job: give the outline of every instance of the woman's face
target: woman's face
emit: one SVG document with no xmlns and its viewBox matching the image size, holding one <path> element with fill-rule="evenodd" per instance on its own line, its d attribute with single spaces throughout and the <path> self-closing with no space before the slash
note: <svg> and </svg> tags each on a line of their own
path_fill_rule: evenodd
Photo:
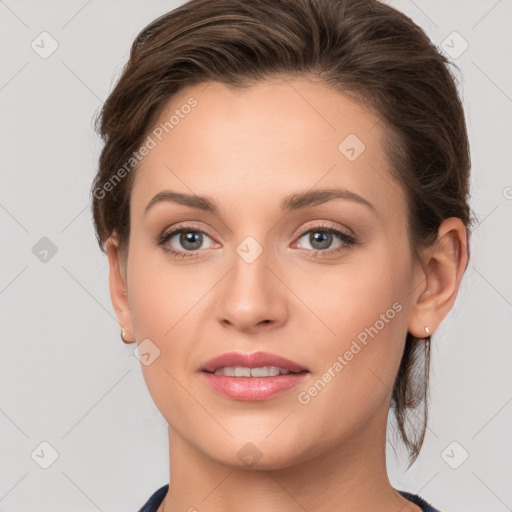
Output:
<svg viewBox="0 0 512 512">
<path fill-rule="evenodd" d="M 282 468 L 340 447 L 348 451 L 383 445 L 391 392 L 404 347 L 413 305 L 421 288 L 421 274 L 411 258 L 406 226 L 407 212 L 404 191 L 393 179 L 378 132 L 382 125 L 374 114 L 327 86 L 301 80 L 264 82 L 244 90 L 236 90 L 217 83 L 203 84 L 182 90 L 146 138 L 147 154 L 137 172 L 131 195 L 131 225 L 126 283 L 130 320 L 128 331 L 136 339 L 143 357 L 142 372 L 154 401 L 170 426 L 170 433 L 216 461 L 237 466 L 257 462 L 259 468 Z M 208 360 L 232 352 L 247 354 L 264 352 L 290 360 L 306 371 L 299 376 L 260 378 L 208 374 L 203 369 Z M 151 200 L 164 192 L 184 194 L 199 205 L 169 200 Z M 199 196 L 207 198 L 215 210 L 200 208 Z M 175 228 L 184 229 L 160 244 L 161 237 Z M 262 366 L 271 361 L 265 359 L 249 361 L 245 366 Z M 343 192 L 310 196 L 326 189 Z"/>
</svg>

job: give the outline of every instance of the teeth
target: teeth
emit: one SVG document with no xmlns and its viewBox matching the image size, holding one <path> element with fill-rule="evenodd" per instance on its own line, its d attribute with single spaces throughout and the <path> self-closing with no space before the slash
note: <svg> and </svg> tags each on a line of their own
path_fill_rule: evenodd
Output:
<svg viewBox="0 0 512 512">
<path fill-rule="evenodd" d="M 289 370 L 271 366 L 260 367 L 256 368 L 241 367 L 237 366 L 238 367 L 226 367 L 217 369 L 214 373 L 218 375 L 223 375 L 231 377 L 269 377 L 281 375 L 285 375 L 291 373 Z"/>
<path fill-rule="evenodd" d="M 234 376 L 237 377 L 249 377 L 251 376 L 251 372 L 249 368 L 243 367 L 235 367 L 234 370 Z"/>
</svg>

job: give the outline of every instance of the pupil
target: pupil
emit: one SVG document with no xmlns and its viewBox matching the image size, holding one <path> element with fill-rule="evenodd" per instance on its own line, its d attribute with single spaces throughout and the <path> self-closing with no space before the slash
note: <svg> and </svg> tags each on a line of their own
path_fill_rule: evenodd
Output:
<svg viewBox="0 0 512 512">
<path fill-rule="evenodd" d="M 332 234 L 330 233 L 325 232 L 321 231 L 317 231 L 312 233 L 310 242 L 312 243 L 313 247 L 315 247 L 313 243 L 320 243 L 321 247 L 316 247 L 320 250 L 322 250 L 328 248 L 331 242 Z"/>
</svg>

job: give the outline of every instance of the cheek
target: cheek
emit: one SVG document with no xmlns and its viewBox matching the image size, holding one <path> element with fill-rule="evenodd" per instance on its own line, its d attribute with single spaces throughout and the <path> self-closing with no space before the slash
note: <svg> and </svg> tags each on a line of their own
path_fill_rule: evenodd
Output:
<svg viewBox="0 0 512 512">
<path fill-rule="evenodd" d="M 159 355 L 151 365 L 146 366 L 142 365 L 142 370 L 152 394 L 158 393 L 160 389 L 175 386 L 171 375 L 182 380 L 182 375 L 197 370 L 192 364 L 194 352 L 198 350 L 194 341 L 205 337 L 200 331 L 205 316 L 204 306 L 209 302 L 208 294 L 214 292 L 214 285 L 218 280 L 218 273 L 206 268 L 201 272 L 193 266 L 176 267 L 157 251 L 149 251 L 136 248 L 130 253 L 129 269 L 130 312 L 136 338 L 140 341 L 148 339 L 159 349 Z"/>
<path fill-rule="evenodd" d="M 392 254 L 365 254 L 363 258 L 356 254 L 351 261 L 340 265 L 314 269 L 300 280 L 295 278 L 291 274 L 286 278 L 294 284 L 293 289 L 297 296 L 301 298 L 310 311 L 303 322 L 317 323 L 319 336 L 328 343 L 322 345 L 342 347 L 350 340 L 355 338 L 361 333 L 363 339 L 365 330 L 377 324 L 380 338 L 392 337 L 405 323 L 405 315 L 398 310 L 405 311 L 403 288 L 407 288 L 409 276 L 395 262 Z M 305 307 L 299 304 L 300 309 Z"/>
<path fill-rule="evenodd" d="M 340 410 L 350 411 L 352 417 L 369 415 L 387 399 L 391 392 L 402 354 L 406 335 L 407 317 L 406 290 L 409 277 L 405 266 L 395 265 L 395 255 L 383 251 L 377 256 L 375 252 L 371 259 L 362 258 L 352 264 L 330 269 L 329 278 L 308 279 L 297 293 L 322 322 L 318 321 L 318 331 L 323 333 L 314 347 L 322 366 L 318 384 L 315 389 L 305 390 L 304 402 L 310 399 L 311 411 L 328 410 L 333 422 L 340 422 L 340 428 L 347 418 L 339 415 Z M 317 286 L 322 281 L 324 286 Z"/>
<path fill-rule="evenodd" d="M 173 272 L 170 264 L 164 265 L 165 258 L 153 256 L 158 251 L 145 251 L 135 248 L 130 254 L 129 268 L 130 312 L 135 335 L 139 345 L 139 351 L 149 346 L 152 360 L 149 365 L 141 362 L 141 370 L 148 390 L 155 404 L 166 418 L 171 418 L 179 412 L 181 402 L 186 400 L 186 396 L 177 399 L 181 394 L 179 382 L 183 382 L 183 362 L 189 360 L 192 345 L 182 331 L 187 328 L 187 322 L 191 317 L 187 316 L 188 311 L 193 315 L 194 311 L 192 307 L 198 300 L 198 290 L 191 286 L 190 273 L 186 279 L 183 272 Z"/>
<path fill-rule="evenodd" d="M 193 307 L 211 286 L 207 279 L 201 278 L 192 267 L 180 268 L 173 269 L 172 265 L 159 250 L 146 251 L 135 248 L 130 255 L 129 270 L 130 310 L 135 331 L 139 338 L 154 338 L 156 342 L 160 343 L 173 337 L 173 333 L 181 328 L 179 324 L 186 317 L 189 312 L 193 314 Z"/>
</svg>

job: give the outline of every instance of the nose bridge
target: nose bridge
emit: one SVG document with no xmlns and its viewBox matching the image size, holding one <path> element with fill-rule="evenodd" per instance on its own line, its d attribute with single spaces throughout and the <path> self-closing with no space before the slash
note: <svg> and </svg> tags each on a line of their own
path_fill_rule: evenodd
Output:
<svg viewBox="0 0 512 512">
<path fill-rule="evenodd" d="M 226 281 L 226 288 L 222 301 L 219 305 L 221 319 L 244 329 L 249 329 L 262 322 L 271 321 L 276 322 L 283 321 L 282 317 L 285 311 L 281 286 L 269 268 L 273 259 L 270 247 L 262 245 L 266 243 L 261 235 L 262 243 L 257 240 L 255 236 L 248 235 L 235 247 L 232 262 L 232 269 Z"/>
</svg>

